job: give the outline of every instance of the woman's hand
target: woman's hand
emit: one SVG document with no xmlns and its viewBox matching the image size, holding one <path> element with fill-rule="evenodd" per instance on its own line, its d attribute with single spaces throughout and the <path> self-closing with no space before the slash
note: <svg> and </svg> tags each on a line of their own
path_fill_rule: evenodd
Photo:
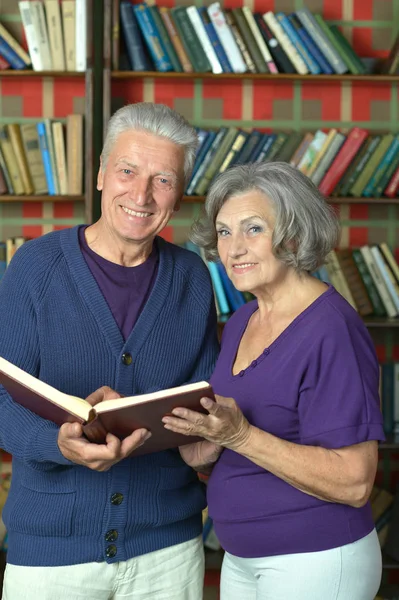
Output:
<svg viewBox="0 0 399 600">
<path fill-rule="evenodd" d="M 186 435 L 191 435 L 200 436 L 217 445 L 222 446 L 237 451 L 241 445 L 246 443 L 250 435 L 251 427 L 238 406 L 234 399 L 215 395 L 216 402 L 209 398 L 201 398 L 202 405 L 210 414 L 203 414 L 184 408 L 175 408 L 172 412 L 172 416 L 165 416 L 162 420 L 166 429 Z"/>
<path fill-rule="evenodd" d="M 222 447 L 206 440 L 203 441 L 185 445 L 179 447 L 180 454 L 183 459 L 188 465 L 197 470 L 203 472 L 208 472 L 212 466 L 218 459 L 223 449 Z"/>
</svg>

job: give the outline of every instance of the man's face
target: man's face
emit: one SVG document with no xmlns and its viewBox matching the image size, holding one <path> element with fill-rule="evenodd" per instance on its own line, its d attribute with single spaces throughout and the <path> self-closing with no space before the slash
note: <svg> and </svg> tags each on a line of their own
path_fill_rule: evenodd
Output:
<svg viewBox="0 0 399 600">
<path fill-rule="evenodd" d="M 144 132 L 131 130 L 119 135 L 111 150 L 104 170 L 100 167 L 97 180 L 97 189 L 102 191 L 102 216 L 109 230 L 124 241 L 141 243 L 152 240 L 167 224 L 175 210 L 179 209 L 179 203 L 184 191 L 184 149 L 170 141 Z"/>
</svg>

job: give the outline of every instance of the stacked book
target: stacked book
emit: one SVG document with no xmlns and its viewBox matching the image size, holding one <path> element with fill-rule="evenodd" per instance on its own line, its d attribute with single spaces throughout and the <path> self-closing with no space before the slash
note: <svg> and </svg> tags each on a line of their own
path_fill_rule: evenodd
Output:
<svg viewBox="0 0 399 600">
<path fill-rule="evenodd" d="M 267 133 L 256 130 L 249 132 L 233 127 L 222 127 L 216 131 L 197 128 L 199 146 L 191 179 L 186 189 L 186 196 L 201 196 L 205 195 L 212 180 L 218 175 L 234 165 L 270 161 L 284 161 L 296 167 L 309 177 L 325 196 L 356 197 L 395 197 L 399 190 L 399 134 L 371 134 L 365 129 L 356 127 L 348 131 L 339 131 L 335 128 L 313 132 L 273 132 Z"/>
<path fill-rule="evenodd" d="M 36 71 L 86 71 L 86 32 L 87 28 L 86 17 L 86 0 L 65 0 L 60 4 L 58 0 L 25 0 L 18 3 L 29 54 L 4 25 L 0 23 L 0 69 L 14 69 L 21 70 L 32 67 Z"/>
<path fill-rule="evenodd" d="M 66 126 L 60 121 L 52 121 L 48 119 L 36 123 L 22 124 L 16 123 L 0 126 L 0 194 L 21 195 L 63 195 L 70 196 L 83 194 L 83 116 L 78 114 L 66 116 Z"/>
<path fill-rule="evenodd" d="M 182 6 L 171 8 L 142 4 L 133 5 L 127 0 L 120 3 L 121 24 L 131 71 L 143 71 L 216 73 L 257 73 L 342 74 L 362 74 L 367 72 L 366 67 L 337 26 L 327 24 L 320 14 L 312 14 L 306 6 L 288 15 L 281 12 L 252 13 L 248 6 L 222 10 L 219 2 L 211 3 L 208 7 Z"/>
</svg>

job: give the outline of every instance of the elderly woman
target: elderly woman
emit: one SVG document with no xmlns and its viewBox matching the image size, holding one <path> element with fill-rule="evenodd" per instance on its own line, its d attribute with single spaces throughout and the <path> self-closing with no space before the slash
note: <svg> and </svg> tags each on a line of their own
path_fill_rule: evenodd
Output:
<svg viewBox="0 0 399 600">
<path fill-rule="evenodd" d="M 208 487 L 208 505 L 218 538 L 226 551 L 222 571 L 221 600 L 373 600 L 381 580 L 381 554 L 368 500 L 376 472 L 378 441 L 384 439 L 378 392 L 378 365 L 372 341 L 360 317 L 334 288 L 311 276 L 338 242 L 339 228 L 336 218 L 314 185 L 301 173 L 283 162 L 238 166 L 221 175 L 212 185 L 206 202 L 206 218 L 195 226 L 193 237 L 213 260 L 220 258 L 237 290 L 252 292 L 256 299 L 240 308 L 230 319 L 223 332 L 221 353 L 211 380 L 217 400 L 202 399 L 209 414 L 202 415 L 180 408 L 164 420 L 166 428 L 203 436 L 206 441 L 180 448 L 183 459 L 196 469 L 215 461 Z"/>
</svg>

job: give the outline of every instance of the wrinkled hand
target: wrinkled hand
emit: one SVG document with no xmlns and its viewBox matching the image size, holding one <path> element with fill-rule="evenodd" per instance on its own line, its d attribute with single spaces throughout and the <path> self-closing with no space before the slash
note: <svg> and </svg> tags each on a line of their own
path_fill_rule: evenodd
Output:
<svg viewBox="0 0 399 600">
<path fill-rule="evenodd" d="M 88 441 L 84 436 L 82 426 L 78 423 L 65 423 L 60 428 L 58 439 L 58 445 L 60 450 L 64 457 L 76 464 L 82 465 L 97 471 L 108 471 L 112 466 L 128 456 L 136 449 L 144 443 L 152 434 L 145 429 L 138 429 L 122 441 L 112 434 L 108 433 L 104 444 L 96 444 Z M 93 406 L 105 400 L 110 400 L 122 397 L 118 393 L 105 385 L 88 396 L 86 400 Z"/>
<path fill-rule="evenodd" d="M 184 445 L 179 447 L 179 451 L 182 458 L 188 465 L 197 470 L 205 471 L 215 463 L 219 457 L 223 449 L 223 447 L 206 440 L 198 442 Z"/>
<path fill-rule="evenodd" d="M 173 416 L 165 416 L 162 420 L 164 424 L 165 428 L 186 435 L 193 435 L 200 436 L 213 443 L 236 451 L 245 443 L 250 434 L 251 426 L 244 416 L 234 399 L 215 395 L 216 402 L 209 398 L 201 398 L 202 405 L 210 414 L 202 414 L 182 407 L 176 408 L 172 411 Z"/>
</svg>

